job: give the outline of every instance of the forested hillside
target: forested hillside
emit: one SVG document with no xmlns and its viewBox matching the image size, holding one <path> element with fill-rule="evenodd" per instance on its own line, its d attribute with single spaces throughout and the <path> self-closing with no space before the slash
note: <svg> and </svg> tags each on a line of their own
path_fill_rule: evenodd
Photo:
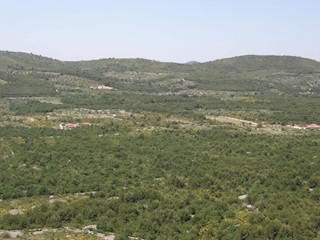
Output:
<svg viewBox="0 0 320 240">
<path fill-rule="evenodd" d="M 0 238 L 8 238 L 16 234 L 24 239 L 319 239 L 320 233 L 320 63 L 314 60 L 287 56 L 243 56 L 203 63 L 184 64 L 166 63 L 142 59 L 103 59 L 91 61 L 67 62 L 25 53 L 0 52 Z"/>
</svg>

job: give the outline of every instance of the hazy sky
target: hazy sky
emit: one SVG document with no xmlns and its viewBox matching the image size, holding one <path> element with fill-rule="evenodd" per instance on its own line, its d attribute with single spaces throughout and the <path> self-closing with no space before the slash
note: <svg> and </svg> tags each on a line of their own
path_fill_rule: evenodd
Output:
<svg viewBox="0 0 320 240">
<path fill-rule="evenodd" d="M 0 5 L 0 50 L 20 51 L 42 55 L 62 60 L 77 60 L 94 59 L 114 57 L 119 58 L 134 58 L 138 57 L 163 61 L 186 62 L 191 60 L 206 61 L 222 58 L 250 54 L 295 55 L 320 60 L 320 0 L 1 0 Z"/>
</svg>

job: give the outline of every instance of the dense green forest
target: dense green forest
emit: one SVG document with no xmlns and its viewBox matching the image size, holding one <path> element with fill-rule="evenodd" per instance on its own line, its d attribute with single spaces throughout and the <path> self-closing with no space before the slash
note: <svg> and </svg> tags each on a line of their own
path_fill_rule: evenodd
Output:
<svg viewBox="0 0 320 240">
<path fill-rule="evenodd" d="M 66 235 L 58 237 L 46 233 L 36 236 L 30 233 L 36 229 L 80 229 L 89 225 L 97 226 L 93 234 L 103 233 L 121 239 L 320 239 L 320 129 L 304 129 L 309 123 L 320 124 L 319 92 L 320 86 L 320 63 L 312 60 L 285 56 L 246 56 L 194 64 L 163 63 L 141 59 L 104 59 L 93 61 L 65 62 L 25 53 L 0 52 L 0 237 L 8 237 L 6 231 L 19 230 L 23 232 L 22 239 L 67 239 Z M 73 239 L 98 239 L 97 235 L 86 234 L 79 236 L 75 234 Z M 68 129 L 68 123 L 77 124 Z"/>
</svg>

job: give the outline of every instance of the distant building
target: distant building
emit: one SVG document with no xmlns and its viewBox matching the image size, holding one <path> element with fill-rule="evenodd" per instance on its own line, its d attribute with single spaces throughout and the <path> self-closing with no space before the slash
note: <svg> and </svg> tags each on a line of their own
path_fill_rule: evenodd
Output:
<svg viewBox="0 0 320 240">
<path fill-rule="evenodd" d="M 98 88 L 99 89 L 111 90 L 114 88 L 107 86 L 103 85 L 99 85 Z"/>
<path fill-rule="evenodd" d="M 97 86 L 90 86 L 91 89 L 95 89 L 106 90 L 112 90 L 113 88 L 109 86 L 103 85 L 99 85 Z"/>
<path fill-rule="evenodd" d="M 290 127 L 294 129 L 300 129 L 298 130 L 303 129 L 304 129 L 304 128 L 297 125 L 292 126 Z"/>
<path fill-rule="evenodd" d="M 60 129 L 65 130 L 69 130 L 79 127 L 79 123 L 75 124 L 69 123 L 64 124 L 62 123 L 59 125 Z"/>
<path fill-rule="evenodd" d="M 69 123 L 67 125 L 66 123 L 64 127 L 67 128 L 71 128 L 69 129 L 74 128 L 75 128 L 79 126 L 79 124 L 75 124 Z"/>
<path fill-rule="evenodd" d="M 307 129 L 320 129 L 320 126 L 316 124 L 309 124 L 311 125 L 307 125 L 306 128 Z"/>
</svg>

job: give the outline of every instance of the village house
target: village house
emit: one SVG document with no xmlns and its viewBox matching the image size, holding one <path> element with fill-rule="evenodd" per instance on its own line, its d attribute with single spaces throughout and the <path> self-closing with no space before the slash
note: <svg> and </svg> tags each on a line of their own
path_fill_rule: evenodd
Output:
<svg viewBox="0 0 320 240">
<path fill-rule="evenodd" d="M 307 129 L 312 129 L 310 130 L 316 129 L 320 129 L 320 126 L 316 124 L 309 124 L 311 125 L 307 125 L 306 128 Z"/>
<path fill-rule="evenodd" d="M 100 89 L 105 90 L 112 90 L 113 88 L 109 86 L 103 85 L 100 85 L 96 86 L 92 86 L 89 88 L 94 89 L 99 89 L 102 90 Z"/>
<path fill-rule="evenodd" d="M 69 123 L 63 124 L 65 123 L 62 123 L 59 125 L 60 129 L 65 130 L 69 130 L 79 127 L 79 123 L 75 124 Z"/>
<path fill-rule="evenodd" d="M 111 90 L 114 88 L 107 86 L 103 85 L 99 85 L 98 88 L 98 89 Z"/>
<path fill-rule="evenodd" d="M 313 123 L 308 125 L 307 124 L 306 129 L 320 129 L 320 126 L 316 124 Z"/>
</svg>

